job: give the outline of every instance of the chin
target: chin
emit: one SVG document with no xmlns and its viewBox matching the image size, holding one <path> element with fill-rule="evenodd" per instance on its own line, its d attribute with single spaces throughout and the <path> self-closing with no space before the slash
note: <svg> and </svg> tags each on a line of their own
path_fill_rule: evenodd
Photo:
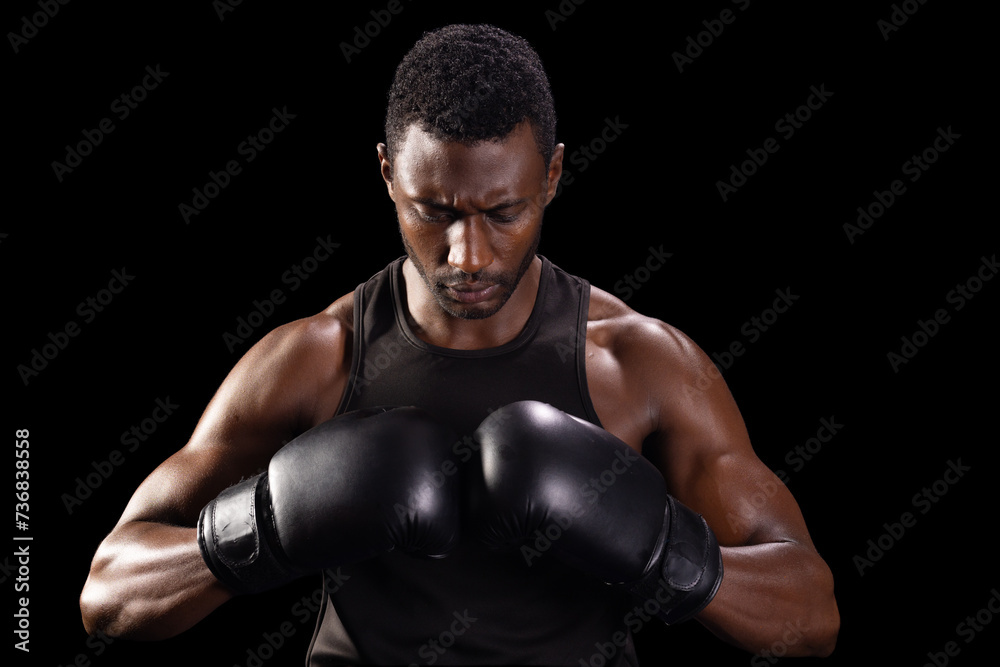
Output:
<svg viewBox="0 0 1000 667">
<path fill-rule="evenodd" d="M 482 320 L 493 316 L 501 310 L 512 294 L 512 290 L 505 290 L 503 294 L 498 296 L 496 303 L 486 304 L 459 304 L 447 298 L 435 289 L 435 296 L 438 303 L 445 312 L 455 318 L 467 320 Z"/>
</svg>

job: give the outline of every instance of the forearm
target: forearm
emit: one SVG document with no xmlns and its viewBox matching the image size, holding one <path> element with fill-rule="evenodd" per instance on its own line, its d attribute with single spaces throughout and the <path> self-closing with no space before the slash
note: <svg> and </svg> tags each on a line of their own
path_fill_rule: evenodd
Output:
<svg viewBox="0 0 1000 667">
<path fill-rule="evenodd" d="M 118 527 L 98 548 L 80 599 L 83 622 L 88 632 L 99 630 L 111 636 L 148 640 L 161 639 L 173 636 L 191 627 L 231 597 L 230 593 L 218 582 L 205 565 L 196 540 L 196 529 L 146 522 L 132 522 Z"/>
<path fill-rule="evenodd" d="M 722 547 L 724 577 L 716 596 L 697 618 L 716 635 L 751 652 L 769 651 L 771 655 L 804 656 L 826 656 L 832 652 L 839 629 L 839 614 L 834 596 L 832 575 L 826 563 L 811 549 L 792 542 L 778 542 L 740 547 Z"/>
</svg>

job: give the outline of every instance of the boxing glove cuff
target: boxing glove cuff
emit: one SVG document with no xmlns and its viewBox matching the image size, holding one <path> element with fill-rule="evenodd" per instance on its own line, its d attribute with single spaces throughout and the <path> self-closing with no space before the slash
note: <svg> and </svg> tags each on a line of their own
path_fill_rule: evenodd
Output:
<svg viewBox="0 0 1000 667">
<path fill-rule="evenodd" d="M 667 624 L 676 624 L 689 619 L 702 610 L 715 596 L 723 577 L 721 552 L 714 533 L 700 515 L 668 496 L 661 534 L 644 576 L 629 586 L 629 590 L 642 601 L 655 600 L 659 606 L 657 616 Z"/>
<path fill-rule="evenodd" d="M 215 577 L 236 593 L 255 593 L 276 587 L 295 578 L 297 574 L 288 562 L 277 541 L 273 523 L 268 486 L 268 473 L 265 472 L 228 488 L 203 508 L 199 516 L 197 536 L 203 558 Z"/>
</svg>

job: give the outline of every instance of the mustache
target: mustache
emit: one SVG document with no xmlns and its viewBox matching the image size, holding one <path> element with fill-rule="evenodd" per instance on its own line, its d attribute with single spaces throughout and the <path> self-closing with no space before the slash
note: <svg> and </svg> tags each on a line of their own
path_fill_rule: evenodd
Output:
<svg viewBox="0 0 1000 667">
<path fill-rule="evenodd" d="M 469 274 L 464 272 L 459 272 L 437 277 L 436 284 L 441 287 L 451 287 L 460 286 L 468 284 L 496 285 L 510 285 L 513 281 L 513 274 L 509 273 L 488 273 L 482 270 L 473 274 Z"/>
</svg>

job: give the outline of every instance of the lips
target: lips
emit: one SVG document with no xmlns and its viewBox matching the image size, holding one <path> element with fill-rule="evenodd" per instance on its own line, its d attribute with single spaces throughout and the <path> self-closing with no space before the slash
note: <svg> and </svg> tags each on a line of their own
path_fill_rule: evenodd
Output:
<svg viewBox="0 0 1000 667">
<path fill-rule="evenodd" d="M 464 303 L 477 303 L 487 300 L 492 297 L 499 288 L 498 284 L 460 284 L 453 286 L 446 286 L 446 289 L 450 296 L 457 301 Z"/>
</svg>

